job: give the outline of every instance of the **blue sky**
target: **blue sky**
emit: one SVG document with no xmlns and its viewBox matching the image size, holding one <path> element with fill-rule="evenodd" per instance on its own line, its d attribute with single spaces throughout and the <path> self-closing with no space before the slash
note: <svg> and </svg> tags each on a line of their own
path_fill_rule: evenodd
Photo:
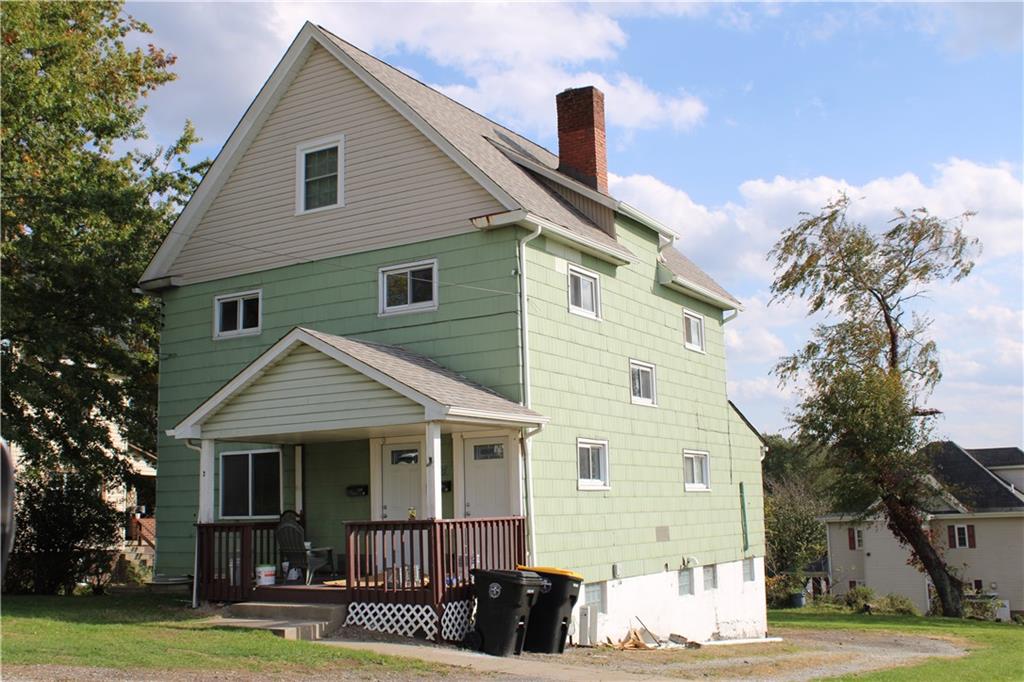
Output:
<svg viewBox="0 0 1024 682">
<path fill-rule="evenodd" d="M 611 193 L 666 221 L 681 234 L 677 245 L 747 304 L 743 313 L 727 327 L 730 394 L 759 428 L 781 430 L 796 394 L 779 388 L 768 372 L 779 355 L 795 349 L 809 333 L 801 305 L 767 306 L 771 274 L 763 255 L 800 210 L 815 210 L 842 188 L 857 199 L 854 216 L 881 225 L 897 207 L 927 206 L 942 217 L 977 210 L 968 228 L 983 240 L 985 250 L 974 273 L 961 284 L 934 288 L 930 308 L 943 360 L 944 380 L 930 402 L 945 412 L 938 431 L 968 447 L 1024 443 L 1024 312 L 1022 308 L 1022 142 L 1023 138 L 1022 4 L 621 4 L 415 5 L 227 3 L 217 4 L 128 3 L 129 12 L 153 25 L 152 41 L 177 55 L 179 80 L 152 96 L 148 121 L 154 142 L 167 142 L 187 117 L 194 120 L 204 141 L 196 156 L 215 154 L 306 18 L 315 22 L 556 151 L 554 94 L 568 86 L 594 84 L 606 92 Z"/>
</svg>

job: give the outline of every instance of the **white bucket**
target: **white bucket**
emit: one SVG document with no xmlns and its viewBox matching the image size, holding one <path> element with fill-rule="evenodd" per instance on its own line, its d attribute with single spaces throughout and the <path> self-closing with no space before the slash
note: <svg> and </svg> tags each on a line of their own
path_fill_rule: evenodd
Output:
<svg viewBox="0 0 1024 682">
<path fill-rule="evenodd" d="M 276 567 L 273 565 L 261 565 L 256 567 L 257 584 L 261 586 L 271 586 L 275 584 L 276 572 Z"/>
</svg>

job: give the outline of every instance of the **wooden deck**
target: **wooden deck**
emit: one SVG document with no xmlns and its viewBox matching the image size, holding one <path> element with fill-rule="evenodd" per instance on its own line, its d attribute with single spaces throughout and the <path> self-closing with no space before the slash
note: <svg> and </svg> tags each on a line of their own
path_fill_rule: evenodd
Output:
<svg viewBox="0 0 1024 682">
<path fill-rule="evenodd" d="M 525 561 L 525 519 L 521 517 L 500 517 L 496 518 L 358 522 L 345 524 L 346 544 L 340 567 L 342 585 L 324 585 L 321 577 L 312 585 L 296 584 L 256 585 L 255 566 L 270 564 L 277 566 L 280 577 L 280 558 L 274 533 L 276 523 L 229 523 L 197 524 L 198 554 L 197 590 L 200 600 L 230 602 L 253 601 L 342 604 L 356 602 L 391 604 L 430 605 L 437 609 L 447 602 L 469 599 L 472 595 L 472 568 L 511 569 Z"/>
</svg>

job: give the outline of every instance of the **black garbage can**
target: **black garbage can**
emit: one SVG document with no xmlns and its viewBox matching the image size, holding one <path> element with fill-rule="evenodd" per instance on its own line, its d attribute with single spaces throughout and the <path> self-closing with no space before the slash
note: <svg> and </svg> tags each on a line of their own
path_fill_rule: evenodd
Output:
<svg viewBox="0 0 1024 682">
<path fill-rule="evenodd" d="M 535 603 L 543 581 L 536 573 L 524 571 L 472 569 L 477 605 L 474 631 L 467 636 L 467 644 L 490 655 L 504 656 L 521 654 L 527 630 L 531 608 Z"/>
<path fill-rule="evenodd" d="M 581 575 L 564 569 L 545 567 L 521 567 L 519 569 L 531 571 L 539 575 L 543 581 L 538 599 L 531 612 L 524 647 L 526 651 L 541 653 L 563 653 L 565 645 L 572 611 L 578 599 L 583 580 Z"/>
</svg>

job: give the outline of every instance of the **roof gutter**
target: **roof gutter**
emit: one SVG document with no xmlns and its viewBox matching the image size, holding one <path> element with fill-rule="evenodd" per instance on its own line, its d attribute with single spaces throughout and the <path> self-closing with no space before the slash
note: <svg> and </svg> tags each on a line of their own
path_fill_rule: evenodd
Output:
<svg viewBox="0 0 1024 682">
<path fill-rule="evenodd" d="M 743 311 L 742 304 L 725 298 L 704 287 L 677 275 L 670 270 L 662 263 L 658 263 L 658 279 L 659 283 L 671 289 L 679 291 L 723 310 Z M 727 319 L 732 320 L 735 316 Z"/>
<path fill-rule="evenodd" d="M 471 218 L 473 226 L 482 230 L 494 229 L 511 225 L 520 225 L 532 230 L 542 229 L 548 238 L 568 244 L 581 251 L 601 260 L 617 265 L 625 265 L 634 261 L 624 253 L 612 250 L 597 242 L 572 232 L 560 225 L 523 209 L 516 209 L 510 211 Z"/>
</svg>

